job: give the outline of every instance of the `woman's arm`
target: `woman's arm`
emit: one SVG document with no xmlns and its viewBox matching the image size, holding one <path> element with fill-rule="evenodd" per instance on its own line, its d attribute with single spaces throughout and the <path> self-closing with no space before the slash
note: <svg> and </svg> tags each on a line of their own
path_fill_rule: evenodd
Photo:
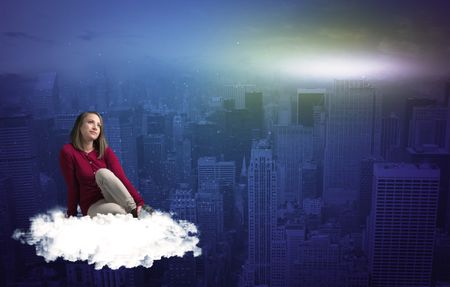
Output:
<svg viewBox="0 0 450 287">
<path fill-rule="evenodd" d="M 77 216 L 77 207 L 79 203 L 79 187 L 78 182 L 75 175 L 75 168 L 73 155 L 67 145 L 61 149 L 60 154 L 60 166 L 61 170 L 66 182 L 67 188 L 67 216 Z"/>
<path fill-rule="evenodd" d="M 135 201 L 137 206 L 142 206 L 144 205 L 144 201 L 141 196 L 137 191 L 132 184 L 128 179 L 125 174 L 121 165 L 117 157 L 111 148 L 107 147 L 105 151 L 105 161 L 109 170 L 110 170 L 119 178 Z"/>
</svg>

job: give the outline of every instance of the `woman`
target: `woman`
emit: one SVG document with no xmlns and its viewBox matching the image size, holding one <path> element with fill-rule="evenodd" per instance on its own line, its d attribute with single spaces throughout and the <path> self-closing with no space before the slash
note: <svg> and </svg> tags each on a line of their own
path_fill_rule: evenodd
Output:
<svg viewBox="0 0 450 287">
<path fill-rule="evenodd" d="M 88 215 L 92 217 L 98 214 L 122 214 L 131 213 L 134 217 L 138 217 L 144 204 L 143 199 L 127 178 L 117 158 L 112 149 L 108 147 L 103 130 L 103 121 L 101 115 L 96 112 L 84 112 L 78 116 L 70 134 L 71 140 L 71 144 L 65 144 L 61 150 L 60 155 L 60 166 L 67 185 L 67 216 L 77 216 L 77 205 L 79 205 L 83 215 Z M 152 210 L 151 207 L 145 205 L 144 209 L 151 214 Z"/>
</svg>

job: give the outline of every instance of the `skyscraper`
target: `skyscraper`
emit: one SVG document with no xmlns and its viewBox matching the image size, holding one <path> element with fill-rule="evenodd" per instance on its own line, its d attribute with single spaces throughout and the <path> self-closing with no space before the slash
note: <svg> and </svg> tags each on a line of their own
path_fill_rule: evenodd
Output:
<svg viewBox="0 0 450 287">
<path fill-rule="evenodd" d="M 374 167 L 373 196 L 369 228 L 369 269 L 371 276 L 371 286 L 430 286 L 431 280 L 437 208 L 439 189 L 439 170 L 436 166 L 405 164 L 390 164 L 376 163 Z"/>
<path fill-rule="evenodd" d="M 255 90 L 256 86 L 251 84 L 234 84 L 230 85 L 225 85 L 223 88 L 223 96 L 225 99 L 229 99 L 234 101 L 234 108 L 237 109 L 244 109 L 245 107 L 245 93 L 248 92 Z"/>
<path fill-rule="evenodd" d="M 274 153 L 277 158 L 277 164 L 280 166 L 278 182 L 280 187 L 278 197 L 278 203 L 280 204 L 286 201 L 294 202 L 301 202 L 302 199 L 300 191 L 299 180 L 299 169 L 305 161 L 313 159 L 313 145 L 312 128 L 309 128 L 297 125 L 283 126 L 277 125 L 273 127 L 274 143 Z"/>
<path fill-rule="evenodd" d="M 408 146 L 418 151 L 441 150 L 449 151 L 449 139 L 450 135 L 447 135 L 448 109 L 447 107 L 428 107 L 413 107 L 412 117 L 410 121 L 410 129 Z"/>
<path fill-rule="evenodd" d="M 0 194 L 2 194 L 2 198 L 8 200 L 8 217 L 3 217 L 1 221 L 6 220 L 9 222 L 2 222 L 12 228 L 28 228 L 30 223 L 29 219 L 37 213 L 41 205 L 39 201 L 39 173 L 35 147 L 33 143 L 32 121 L 31 116 L 23 114 L 11 114 L 0 117 L 0 177 L 2 180 L 0 187 Z M 11 264 L 18 264 L 11 269 L 17 269 L 37 263 L 39 259 L 35 254 L 35 251 L 30 246 L 20 245 L 12 245 L 15 259 Z M 4 255 L 10 258 L 9 254 Z"/>
<path fill-rule="evenodd" d="M 270 284 L 271 244 L 272 233 L 276 227 L 276 213 L 277 181 L 276 164 L 272 156 L 272 150 L 266 140 L 261 140 L 253 145 L 251 152 L 251 158 L 248 173 L 248 198 L 249 228 L 248 233 L 249 237 L 248 248 L 248 261 L 255 273 L 255 284 Z"/>
<path fill-rule="evenodd" d="M 198 186 L 200 191 L 204 185 L 209 185 L 213 183 L 217 184 L 223 198 L 223 212 L 225 228 L 228 229 L 232 228 L 234 222 L 235 206 L 234 192 L 235 184 L 235 169 L 236 171 L 235 163 L 230 161 L 218 161 L 213 157 L 203 157 L 198 159 Z"/>
<path fill-rule="evenodd" d="M 381 131 L 381 156 L 386 160 L 391 161 L 392 153 L 396 149 L 400 147 L 400 119 L 396 114 L 392 114 L 388 117 L 384 117 L 382 120 Z"/>
<path fill-rule="evenodd" d="M 323 184 L 323 195 L 325 204 L 340 204 L 350 201 L 356 200 L 359 183 L 359 168 L 361 160 L 365 157 L 372 155 L 378 155 L 380 146 L 380 100 L 375 93 L 375 89 L 364 80 L 336 80 L 334 84 L 334 92 L 328 96 L 326 105 L 328 114 L 327 122 Z"/>
<path fill-rule="evenodd" d="M 32 113 L 34 118 L 42 118 L 54 116 L 55 112 L 59 110 L 59 94 L 57 80 L 58 79 L 56 73 L 51 72 L 49 73 L 41 73 L 37 75 L 36 83 L 32 95 L 30 95 L 30 109 Z"/>
<path fill-rule="evenodd" d="M 306 89 L 302 88 L 297 90 L 297 124 L 307 127 L 313 127 L 314 123 L 314 107 L 324 106 L 325 96 L 325 89 Z"/>
</svg>

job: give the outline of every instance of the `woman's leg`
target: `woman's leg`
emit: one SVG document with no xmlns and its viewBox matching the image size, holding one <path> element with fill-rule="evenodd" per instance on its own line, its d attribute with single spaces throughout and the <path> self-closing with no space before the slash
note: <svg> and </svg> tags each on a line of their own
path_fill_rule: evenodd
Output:
<svg viewBox="0 0 450 287">
<path fill-rule="evenodd" d="M 121 206 L 126 212 L 130 212 L 134 209 L 136 209 L 136 204 L 134 200 L 126 188 L 120 180 L 109 170 L 105 168 L 97 170 L 95 177 L 96 181 L 102 192 L 104 199 L 109 203 L 115 203 Z"/>
<path fill-rule="evenodd" d="M 110 213 L 114 215 L 117 214 L 127 214 L 126 210 L 124 208 L 117 204 L 112 202 L 108 202 L 104 199 L 100 199 L 102 200 L 99 200 L 93 204 L 92 204 L 88 210 L 88 214 L 90 217 L 94 217 L 98 214 L 106 214 Z"/>
</svg>

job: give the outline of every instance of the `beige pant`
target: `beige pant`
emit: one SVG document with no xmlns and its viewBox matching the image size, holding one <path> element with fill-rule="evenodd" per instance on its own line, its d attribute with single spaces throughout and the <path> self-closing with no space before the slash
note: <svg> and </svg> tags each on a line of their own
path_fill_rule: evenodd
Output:
<svg viewBox="0 0 450 287">
<path fill-rule="evenodd" d="M 120 180 L 109 170 L 105 168 L 97 170 L 95 177 L 97 185 L 100 187 L 104 199 L 99 200 L 90 206 L 88 210 L 88 215 L 92 217 L 98 214 L 126 214 L 132 210 L 136 208 L 136 204 L 134 200 L 126 188 Z"/>
</svg>

